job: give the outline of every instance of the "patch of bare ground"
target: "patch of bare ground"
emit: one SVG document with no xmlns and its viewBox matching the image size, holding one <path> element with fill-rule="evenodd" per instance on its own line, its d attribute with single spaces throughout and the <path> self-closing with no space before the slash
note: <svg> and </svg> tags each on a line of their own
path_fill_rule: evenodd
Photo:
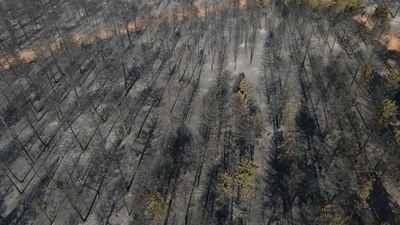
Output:
<svg viewBox="0 0 400 225">
<path fill-rule="evenodd" d="M 389 32 L 380 36 L 382 37 L 379 39 L 380 43 L 386 46 L 387 50 L 394 52 L 400 53 L 400 39 L 398 35 L 394 34 Z M 363 25 L 369 30 L 373 30 L 375 26 L 374 22 L 366 15 L 356 15 L 354 18 L 355 20 L 359 22 Z"/>
<path fill-rule="evenodd" d="M 380 40 L 383 45 L 384 43 L 386 47 L 389 51 L 393 51 L 399 53 L 400 53 L 400 39 L 397 35 L 391 34 L 384 34 Z"/>
</svg>

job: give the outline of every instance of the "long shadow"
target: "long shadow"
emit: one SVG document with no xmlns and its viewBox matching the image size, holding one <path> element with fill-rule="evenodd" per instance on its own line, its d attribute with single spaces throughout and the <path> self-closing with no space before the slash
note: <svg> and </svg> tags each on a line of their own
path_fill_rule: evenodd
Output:
<svg viewBox="0 0 400 225">
<path fill-rule="evenodd" d="M 192 137 L 190 133 L 187 129 L 184 128 L 176 132 L 176 134 L 170 136 L 169 138 L 167 147 L 164 153 L 164 161 L 158 172 L 159 177 L 162 185 L 161 186 L 165 188 L 169 188 L 172 180 L 178 179 L 181 172 L 181 169 L 185 169 L 189 164 L 184 160 L 190 157 L 188 157 L 190 145 L 192 141 Z"/>
<path fill-rule="evenodd" d="M 229 218 L 230 213 L 229 206 L 228 202 L 221 201 L 217 201 L 218 199 L 217 194 L 215 190 L 215 187 L 218 181 L 218 176 L 219 172 L 222 168 L 222 165 L 215 165 L 208 174 L 208 180 L 207 184 L 206 189 L 203 195 L 202 200 L 204 203 L 203 219 L 215 219 L 216 224 L 226 224 Z"/>
<path fill-rule="evenodd" d="M 309 114 L 305 106 L 302 106 L 297 114 L 295 119 L 296 123 L 302 134 L 306 136 L 308 138 L 310 138 L 315 135 L 316 129 L 316 125 L 314 120 Z"/>
<path fill-rule="evenodd" d="M 193 138 L 189 130 L 185 126 L 178 128 L 175 134 L 173 132 L 168 139 L 167 146 L 163 153 L 163 160 L 160 166 L 156 172 L 156 180 L 154 181 L 157 190 L 162 192 L 164 197 L 169 195 L 173 196 L 168 200 L 168 209 L 167 214 L 164 221 L 164 224 L 168 224 L 171 213 L 171 209 L 174 199 L 175 193 L 177 189 L 177 185 L 180 175 L 184 173 L 189 168 L 190 162 L 190 152 L 192 140 Z"/>
<path fill-rule="evenodd" d="M 265 189 L 267 200 L 263 206 L 273 215 L 267 215 L 267 224 L 292 224 L 295 220 L 302 224 L 313 224 L 317 216 L 319 211 L 315 211 L 313 205 L 316 209 L 323 204 L 323 198 L 321 189 L 319 183 L 317 172 L 315 167 L 307 164 L 307 158 L 303 157 L 305 151 L 313 152 L 309 150 L 296 149 L 301 153 L 297 156 L 282 157 L 281 153 L 285 150 L 280 148 L 284 141 L 283 132 L 275 132 L 272 141 L 272 147 L 268 160 L 268 165 L 266 181 L 267 185 Z M 315 132 L 315 126 L 307 124 L 301 124 L 308 134 Z M 301 213 L 295 214 L 294 211 L 300 211 Z"/>
<path fill-rule="evenodd" d="M 275 224 L 276 222 L 280 223 L 283 219 L 287 217 L 287 214 L 291 209 L 292 204 L 290 196 L 290 192 L 289 188 L 286 183 L 287 178 L 291 176 L 291 160 L 279 159 L 279 155 L 282 150 L 278 147 L 284 142 L 283 133 L 279 131 L 275 132 L 271 142 L 272 146 L 273 146 L 268 157 L 268 165 L 266 181 L 267 185 L 265 189 L 265 192 L 267 200 L 264 204 L 265 209 L 273 213 L 270 215 L 265 215 L 268 217 L 267 224 Z"/>
<path fill-rule="evenodd" d="M 395 213 L 390 205 L 391 201 L 388 194 L 379 179 L 378 179 L 373 182 L 373 189 L 370 194 L 369 199 L 368 197 L 367 202 L 370 206 L 373 212 L 374 217 L 378 224 L 382 224 L 383 223 L 388 222 L 391 224 L 400 224 L 399 210 L 398 208 L 396 213 Z"/>
</svg>

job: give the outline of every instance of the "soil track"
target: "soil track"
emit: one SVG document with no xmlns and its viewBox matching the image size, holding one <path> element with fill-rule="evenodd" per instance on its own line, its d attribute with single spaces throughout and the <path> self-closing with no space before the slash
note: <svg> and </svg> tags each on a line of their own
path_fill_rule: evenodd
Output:
<svg viewBox="0 0 400 225">
<path fill-rule="evenodd" d="M 174 15 L 170 13 L 163 15 L 154 16 L 145 20 L 138 20 L 129 22 L 126 26 L 122 26 L 116 29 L 100 29 L 94 32 L 90 35 L 84 34 L 84 32 L 80 32 L 72 35 L 72 42 L 77 45 L 89 44 L 94 42 L 98 39 L 105 40 L 114 36 L 125 35 L 129 32 L 133 32 L 150 26 L 153 27 L 165 21 L 169 23 L 174 21 L 178 22 L 189 18 L 192 12 L 184 11 L 182 12 L 178 12 Z M 3 56 L 0 56 L 0 71 L 8 70 L 14 65 L 18 63 L 18 61 L 28 63 L 34 62 L 37 58 L 39 52 L 45 57 L 49 57 L 51 53 L 61 48 L 62 39 L 57 39 L 56 41 L 47 46 L 42 45 L 35 48 L 28 48 L 17 52 L 16 56 L 7 55 Z M 204 17 L 208 14 L 222 9 L 226 2 L 221 2 L 218 4 L 210 4 L 197 6 L 194 10 L 195 16 Z M 244 9 L 247 4 L 247 0 L 240 0 L 240 9 Z"/>
</svg>

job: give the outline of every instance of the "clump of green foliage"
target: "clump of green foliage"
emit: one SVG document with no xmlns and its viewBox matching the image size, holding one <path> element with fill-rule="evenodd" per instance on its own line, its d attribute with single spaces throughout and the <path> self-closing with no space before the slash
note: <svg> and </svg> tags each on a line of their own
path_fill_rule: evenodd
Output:
<svg viewBox="0 0 400 225">
<path fill-rule="evenodd" d="M 387 98 L 385 98 L 382 105 L 381 113 L 380 118 L 380 122 L 382 125 L 387 126 L 391 121 L 395 120 L 396 117 L 398 113 L 398 106 L 397 106 L 395 101 Z"/>
<path fill-rule="evenodd" d="M 255 93 L 254 93 L 252 85 L 250 81 L 245 77 L 240 81 L 239 90 L 233 93 L 232 97 L 234 105 L 235 119 L 235 124 L 238 132 L 242 134 L 248 134 L 252 132 L 255 136 L 259 136 L 263 130 L 263 119 L 261 115 L 257 109 L 258 107 L 256 103 Z"/>
<path fill-rule="evenodd" d="M 244 199 L 249 199 L 251 196 L 251 192 L 255 187 L 255 180 L 259 167 L 250 160 L 246 158 L 242 157 L 239 164 L 236 168 L 233 176 L 230 175 L 225 171 L 220 174 L 216 188 L 217 192 L 224 196 L 231 196 L 234 192 L 234 188 L 238 188 L 240 197 Z"/>
<path fill-rule="evenodd" d="M 324 220 L 327 221 L 323 224 L 338 225 L 342 225 L 349 221 L 352 218 L 349 216 L 343 216 L 337 212 L 337 208 L 331 203 L 327 203 L 329 204 L 325 204 L 321 209 L 321 216 L 326 219 Z"/>
<path fill-rule="evenodd" d="M 387 80 L 389 84 L 390 87 L 397 87 L 400 82 L 400 71 L 399 73 L 398 69 L 394 68 L 392 69 L 391 69 L 387 78 Z"/>
<path fill-rule="evenodd" d="M 255 94 L 254 94 L 252 85 L 250 81 L 245 77 L 240 81 L 239 89 L 240 87 L 239 91 L 235 92 L 234 95 L 234 99 L 237 103 L 237 105 L 242 106 L 242 108 L 240 112 L 243 114 L 247 114 L 249 110 L 250 107 L 256 102 L 255 98 Z"/>
<path fill-rule="evenodd" d="M 233 194 L 234 185 L 234 181 L 232 177 L 226 171 L 220 174 L 218 182 L 217 187 L 216 186 L 218 192 L 224 195 L 228 195 L 228 196 Z"/>
<path fill-rule="evenodd" d="M 258 167 L 253 162 L 248 159 L 244 158 L 242 158 L 235 172 L 235 180 L 237 184 L 240 188 L 240 195 L 246 199 L 250 197 L 251 191 L 254 188 L 255 184 L 255 178 L 257 173 Z"/>
<path fill-rule="evenodd" d="M 345 222 L 347 222 L 352 218 L 349 216 L 344 217 L 339 215 L 336 215 L 332 217 L 329 224 L 332 225 L 342 225 L 347 223 Z"/>
<path fill-rule="evenodd" d="M 374 70 L 373 69 L 371 66 L 367 66 L 363 72 L 362 74 L 362 78 L 361 78 L 363 83 L 367 86 L 369 87 L 372 83 L 373 78 L 372 75 Z"/>
<path fill-rule="evenodd" d="M 394 139 L 397 144 L 400 144 L 400 130 L 397 130 L 394 134 Z"/>
<path fill-rule="evenodd" d="M 331 203 L 329 203 L 325 205 L 324 206 L 321 210 L 321 213 L 324 214 L 330 214 L 328 213 L 332 212 L 333 208 L 333 204 Z"/>
<path fill-rule="evenodd" d="M 384 3 L 385 4 L 380 4 L 375 10 L 372 16 L 372 18 L 374 21 L 376 25 L 375 27 L 380 28 L 386 31 L 389 30 L 390 30 L 390 20 L 389 13 L 390 13 L 388 5 Z"/>
<path fill-rule="evenodd" d="M 369 197 L 370 193 L 373 188 L 373 185 L 372 180 L 368 180 L 360 189 L 358 193 L 359 197 L 363 200 L 367 199 Z"/>
<path fill-rule="evenodd" d="M 159 192 L 153 192 L 149 193 L 145 193 L 144 195 L 146 203 L 146 211 L 149 218 L 152 219 L 160 220 L 162 216 L 166 214 L 168 206 L 166 202 L 162 196 Z"/>
</svg>

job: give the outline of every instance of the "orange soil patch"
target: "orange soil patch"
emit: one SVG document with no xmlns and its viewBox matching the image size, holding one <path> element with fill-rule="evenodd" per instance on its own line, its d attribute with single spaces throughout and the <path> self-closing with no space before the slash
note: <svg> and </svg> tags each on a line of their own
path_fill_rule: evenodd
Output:
<svg viewBox="0 0 400 225">
<path fill-rule="evenodd" d="M 213 4 L 203 5 L 203 7 L 197 7 L 197 16 L 202 17 L 204 17 L 206 14 L 207 11 L 209 13 L 217 11 L 223 8 L 224 4 L 223 3 L 221 4 L 217 4 L 219 5 Z M 247 5 L 247 0 L 240 0 L 239 3 L 239 7 L 240 9 L 244 9 Z"/>
<path fill-rule="evenodd" d="M 105 39 L 111 38 L 110 37 L 114 34 L 110 31 L 108 31 L 104 29 L 100 30 L 97 34 L 97 38 L 98 36 L 99 38 L 104 40 Z"/>
<path fill-rule="evenodd" d="M 74 43 L 79 45 L 83 44 L 88 43 L 89 37 L 87 35 L 81 34 L 75 34 L 74 36 L 73 34 L 72 40 Z"/>
<path fill-rule="evenodd" d="M 60 38 L 58 39 L 54 42 L 50 44 L 50 49 L 51 51 L 55 51 L 59 49 L 60 47 L 61 49 L 61 40 Z"/>
<path fill-rule="evenodd" d="M 393 34 L 389 33 L 382 35 L 379 41 L 380 41 L 380 43 L 386 46 L 387 50 L 396 52 L 400 53 L 400 38 L 397 36 Z M 369 30 L 373 30 L 375 26 L 375 24 L 365 15 L 358 15 L 353 18 L 362 24 Z"/>
<path fill-rule="evenodd" d="M 247 0 L 240 0 L 240 8 L 244 8 L 247 4 Z"/>
<path fill-rule="evenodd" d="M 381 43 L 386 45 L 387 49 L 390 51 L 394 51 L 400 53 L 400 38 L 392 34 L 384 34 L 380 40 Z"/>
<path fill-rule="evenodd" d="M 18 51 L 18 55 L 19 59 L 20 59 L 28 63 L 30 63 L 36 60 L 37 57 L 35 53 L 32 49 L 25 49 L 27 50 L 23 50 L 19 52 Z"/>
<path fill-rule="evenodd" d="M 3 70 L 7 70 L 11 68 L 10 62 L 11 60 L 14 61 L 13 59 L 10 60 L 9 58 L 8 61 L 5 57 L 1 57 L 3 58 L 0 58 L 0 69 Z"/>
<path fill-rule="evenodd" d="M 370 30 L 372 30 L 374 27 L 375 26 L 373 22 L 369 20 L 369 18 L 365 15 L 358 15 L 353 18 L 362 24 L 367 28 Z"/>
</svg>

